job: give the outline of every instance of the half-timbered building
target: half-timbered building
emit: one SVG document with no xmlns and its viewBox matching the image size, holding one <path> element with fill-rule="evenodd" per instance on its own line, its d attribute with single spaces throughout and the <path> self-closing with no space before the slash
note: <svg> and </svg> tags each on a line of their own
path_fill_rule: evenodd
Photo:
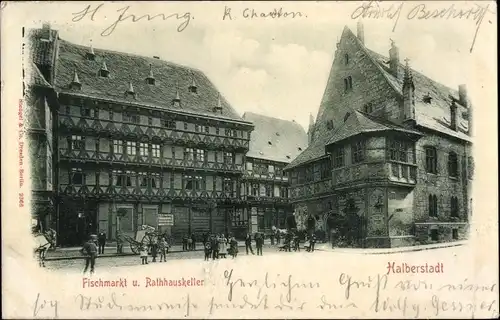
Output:
<svg viewBox="0 0 500 320">
<path fill-rule="evenodd" d="M 249 224 L 245 231 L 270 233 L 273 226 L 277 228 L 286 228 L 286 218 L 293 213 L 288 198 L 288 191 L 289 183 L 288 178 L 283 169 L 299 154 L 308 146 L 307 135 L 303 127 L 294 121 L 290 121 L 248 112 L 243 114 L 244 119 L 253 123 L 255 128 L 251 135 L 250 146 L 246 159 L 246 169 L 243 177 L 242 194 L 249 216 L 245 217 Z"/>
<path fill-rule="evenodd" d="M 110 239 L 114 239 L 118 231 L 131 235 L 143 223 L 168 231 L 177 242 L 185 235 L 195 234 L 199 236 L 207 232 L 228 233 L 232 227 L 232 217 L 245 215 L 240 195 L 240 187 L 253 124 L 242 119 L 202 71 L 162 60 L 157 57 L 146 57 L 73 44 L 60 38 L 57 32 L 46 27 L 31 34 L 31 47 L 36 51 L 43 40 L 49 49 L 51 78 L 44 78 L 57 94 L 54 135 L 56 140 L 54 154 L 59 242 L 66 245 L 77 244 L 90 232 L 105 231 Z"/>
<path fill-rule="evenodd" d="M 309 129 L 311 145 L 286 168 L 291 181 L 290 192 L 298 220 L 306 221 L 305 226 L 309 230 L 326 229 L 338 245 L 377 247 L 391 247 L 466 239 L 471 206 L 471 183 L 473 168 L 472 153 L 472 107 L 464 84 L 454 90 L 432 80 L 411 68 L 408 61 L 400 61 L 399 49 L 393 41 L 387 58 L 366 47 L 362 23 L 358 25 L 357 36 L 346 26 L 338 43 L 330 73 L 316 121 Z"/>
</svg>

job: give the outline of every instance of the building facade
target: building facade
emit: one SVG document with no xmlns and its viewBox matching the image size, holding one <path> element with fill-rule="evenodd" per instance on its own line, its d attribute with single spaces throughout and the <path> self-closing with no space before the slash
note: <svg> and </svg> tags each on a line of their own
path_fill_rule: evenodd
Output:
<svg viewBox="0 0 500 320">
<path fill-rule="evenodd" d="M 57 32 L 46 26 L 29 34 L 33 60 L 43 54 L 47 66 L 34 63 L 55 95 L 45 110 L 52 110 L 53 128 L 47 131 L 46 136 L 53 135 L 53 145 L 44 144 L 48 150 L 53 150 L 54 207 L 51 223 L 58 233 L 58 243 L 62 245 L 78 245 L 89 233 L 103 230 L 112 241 L 118 233 L 133 235 L 139 226 L 148 224 L 170 233 L 177 242 L 185 235 L 195 234 L 201 237 L 205 232 L 227 233 L 240 227 L 239 221 L 248 215 L 240 193 L 246 155 L 253 125 L 239 116 L 205 75 L 200 71 L 161 60 L 157 57 L 151 58 L 81 46 L 60 39 Z"/>
<path fill-rule="evenodd" d="M 255 128 L 251 136 L 250 147 L 246 157 L 246 167 L 243 177 L 242 192 L 243 200 L 250 214 L 248 231 L 252 233 L 257 232 L 271 233 L 273 226 L 282 229 L 287 228 L 286 220 L 288 216 L 292 215 L 292 210 L 288 196 L 289 180 L 284 171 L 285 166 L 291 162 L 299 153 L 306 149 L 308 144 L 307 135 L 302 126 L 293 121 L 288 121 L 248 112 L 243 115 L 244 119 L 254 124 Z"/>
<path fill-rule="evenodd" d="M 411 69 L 407 59 L 405 64 L 400 61 L 398 48 L 393 41 L 388 58 L 365 48 L 363 26 L 358 24 L 357 36 L 346 26 L 337 47 L 329 77 L 316 121 L 309 129 L 310 146 L 285 169 L 290 175 L 290 195 L 299 221 L 305 221 L 305 227 L 311 230 L 325 230 L 331 240 L 341 246 L 374 247 L 392 247 L 459 240 L 467 238 L 469 217 L 471 213 L 471 180 L 473 175 L 472 140 L 472 107 L 463 84 L 455 91 Z"/>
</svg>

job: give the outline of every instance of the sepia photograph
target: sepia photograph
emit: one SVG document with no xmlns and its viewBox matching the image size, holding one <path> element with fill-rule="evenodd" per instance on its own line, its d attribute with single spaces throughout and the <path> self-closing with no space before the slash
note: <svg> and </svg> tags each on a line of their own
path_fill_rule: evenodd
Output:
<svg viewBox="0 0 500 320">
<path fill-rule="evenodd" d="M 496 6 L 489 2 L 227 2 L 92 2 L 2 3 L 2 89 L 16 107 L 2 110 L 2 146 L 3 177 L 1 186 L 13 195 L 2 194 L 3 228 L 3 277 L 9 277 L 22 270 L 26 276 L 37 279 L 20 299 L 21 287 L 13 280 L 2 285 L 9 293 L 6 318 L 159 318 L 308 318 L 397 318 L 498 317 L 498 215 L 495 144 L 496 116 Z"/>
</svg>

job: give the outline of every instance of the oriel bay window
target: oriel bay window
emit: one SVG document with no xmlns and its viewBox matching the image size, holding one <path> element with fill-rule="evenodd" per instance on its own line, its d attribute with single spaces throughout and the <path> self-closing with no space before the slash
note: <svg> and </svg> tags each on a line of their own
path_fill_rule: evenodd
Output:
<svg viewBox="0 0 500 320">
<path fill-rule="evenodd" d="M 132 141 L 127 141 L 127 155 L 133 156 L 136 155 L 136 142 Z"/>
<path fill-rule="evenodd" d="M 146 143 L 140 143 L 139 146 L 139 152 L 140 156 L 148 156 L 148 144 Z"/>
<path fill-rule="evenodd" d="M 360 140 L 362 141 L 357 141 L 351 145 L 352 151 L 352 162 L 353 164 L 363 162 L 365 158 L 365 145 L 364 141 Z"/>
<path fill-rule="evenodd" d="M 393 161 L 408 162 L 408 150 L 409 144 L 403 141 L 395 140 L 390 140 L 389 143 L 389 159 Z"/>
<path fill-rule="evenodd" d="M 84 184 L 84 176 L 83 172 L 81 168 L 72 168 L 70 174 L 71 175 L 70 180 L 73 185 L 80 185 Z"/>
<path fill-rule="evenodd" d="M 322 162 L 320 168 L 320 176 L 321 180 L 329 178 L 331 174 L 331 168 L 329 164 L 329 162 Z"/>
<path fill-rule="evenodd" d="M 160 145 L 156 144 L 152 144 L 152 157 L 159 158 L 160 156 Z"/>
<path fill-rule="evenodd" d="M 123 141 L 121 140 L 113 140 L 113 153 L 116 154 L 123 154 Z"/>
</svg>

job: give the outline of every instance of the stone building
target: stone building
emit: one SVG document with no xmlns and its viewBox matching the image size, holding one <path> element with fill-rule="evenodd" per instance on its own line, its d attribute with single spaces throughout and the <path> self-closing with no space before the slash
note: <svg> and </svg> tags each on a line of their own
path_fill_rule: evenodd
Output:
<svg viewBox="0 0 500 320">
<path fill-rule="evenodd" d="M 243 177 L 242 192 L 243 200 L 247 207 L 250 214 L 249 219 L 249 227 L 244 231 L 270 233 L 273 226 L 277 228 L 286 228 L 286 219 L 292 212 L 288 197 L 289 180 L 282 169 L 308 146 L 307 135 L 303 127 L 294 121 L 289 121 L 247 112 L 242 116 L 245 120 L 253 123 L 255 128 L 251 136 L 249 151 L 246 155 L 246 169 Z"/>
<path fill-rule="evenodd" d="M 41 189 L 49 191 L 54 186 L 54 208 L 50 223 L 58 233 L 58 243 L 64 245 L 78 245 L 89 233 L 105 230 L 109 239 L 115 239 L 117 231 L 131 235 L 144 223 L 170 232 L 177 242 L 185 235 L 194 233 L 200 236 L 206 232 L 229 233 L 238 217 L 249 216 L 240 195 L 240 186 L 244 171 L 245 155 L 249 148 L 252 124 L 241 118 L 212 83 L 201 71 L 162 60 L 157 57 L 146 57 L 77 45 L 61 39 L 57 31 L 46 26 L 29 34 L 31 52 L 38 81 L 37 90 L 54 93 L 39 94 L 31 107 L 37 105 L 37 112 L 45 114 L 46 127 L 42 129 L 40 141 L 48 141 L 33 159 L 44 158 L 46 178 L 37 173 L 33 176 L 46 182 Z M 53 151 L 53 183 L 49 179 L 50 156 Z"/>
<path fill-rule="evenodd" d="M 468 98 L 465 84 L 454 90 L 434 81 L 412 69 L 408 60 L 401 62 L 398 47 L 392 41 L 388 58 L 365 47 L 362 24 L 358 23 L 357 36 L 346 26 L 339 41 L 316 121 L 309 129 L 310 146 L 286 167 L 290 180 L 290 195 L 298 220 L 304 221 L 308 230 L 323 229 L 339 245 L 366 247 L 390 247 L 450 241 L 467 238 L 471 205 L 471 181 L 473 173 L 472 142 L 472 105 Z"/>
</svg>

